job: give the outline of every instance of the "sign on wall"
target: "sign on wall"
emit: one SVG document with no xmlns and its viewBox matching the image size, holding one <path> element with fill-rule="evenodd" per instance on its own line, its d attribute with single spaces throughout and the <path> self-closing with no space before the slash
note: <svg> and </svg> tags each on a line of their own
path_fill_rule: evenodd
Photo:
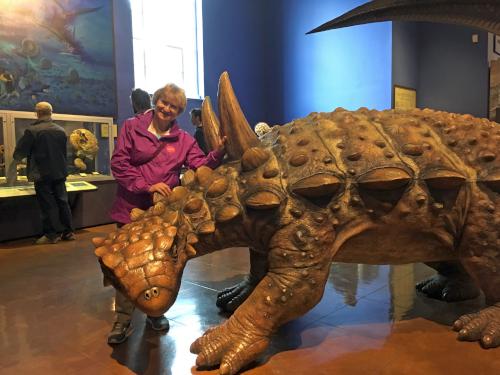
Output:
<svg viewBox="0 0 500 375">
<path fill-rule="evenodd" d="M 495 35 L 490 33 L 488 36 L 488 52 L 490 71 L 489 98 L 489 120 L 500 121 L 500 35 Z"/>
<path fill-rule="evenodd" d="M 37 101 L 49 101 L 57 113 L 116 116 L 114 56 L 113 47 L 113 17 L 111 0 L 0 0 L 0 109 L 32 111 Z"/>
<path fill-rule="evenodd" d="M 411 88 L 404 87 L 395 85 L 394 88 L 394 109 L 411 109 L 416 108 L 417 101 L 416 96 L 416 90 Z"/>
</svg>

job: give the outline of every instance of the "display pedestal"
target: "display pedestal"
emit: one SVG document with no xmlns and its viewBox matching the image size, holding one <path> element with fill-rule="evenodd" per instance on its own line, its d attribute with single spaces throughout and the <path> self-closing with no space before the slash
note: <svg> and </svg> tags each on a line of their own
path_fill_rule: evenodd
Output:
<svg viewBox="0 0 500 375">
<path fill-rule="evenodd" d="M 69 202 L 73 217 L 73 224 L 76 229 L 111 223 L 109 213 L 116 194 L 116 183 L 114 180 L 94 181 L 86 184 L 82 181 L 70 181 L 68 190 Z M 30 187 L 22 186 L 11 188 L 14 189 L 21 189 L 22 194 L 16 194 L 13 196 L 0 198 L 0 242 L 22 238 L 41 235 L 42 230 L 39 209 L 33 189 L 33 194 L 30 194 Z M 3 195 L 11 189 L 2 189 Z"/>
</svg>

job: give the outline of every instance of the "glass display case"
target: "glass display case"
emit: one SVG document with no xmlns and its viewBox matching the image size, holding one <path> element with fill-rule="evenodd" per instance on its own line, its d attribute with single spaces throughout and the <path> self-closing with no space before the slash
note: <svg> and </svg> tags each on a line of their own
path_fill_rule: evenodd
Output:
<svg viewBox="0 0 500 375">
<path fill-rule="evenodd" d="M 75 115 L 53 114 L 52 119 L 65 130 L 68 139 L 67 146 L 68 168 L 68 182 L 81 181 L 90 181 L 111 180 L 110 161 L 114 146 L 114 139 L 116 133 L 112 118 L 108 117 L 79 116 Z M 9 187 L 30 185 L 26 176 L 26 161 L 15 162 L 12 157 L 17 142 L 23 135 L 25 131 L 36 119 L 35 113 L 14 111 L 0 111 L 0 117 L 2 124 L 0 135 L 0 189 Z"/>
<path fill-rule="evenodd" d="M 5 127 L 6 125 L 3 117 L 1 113 L 0 114 L 0 179 L 5 178 L 5 152 L 4 137 Z"/>
</svg>

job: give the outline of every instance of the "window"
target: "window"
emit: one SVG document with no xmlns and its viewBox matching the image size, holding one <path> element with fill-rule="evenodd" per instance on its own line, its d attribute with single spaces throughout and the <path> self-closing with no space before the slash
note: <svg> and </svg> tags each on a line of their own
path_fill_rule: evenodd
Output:
<svg viewBox="0 0 500 375">
<path fill-rule="evenodd" d="M 202 4 L 202 0 L 131 0 L 133 36 L 134 70 L 135 86 L 152 93 L 170 81 L 185 89 L 188 98 L 200 98 L 204 97 L 203 72 Z"/>
</svg>

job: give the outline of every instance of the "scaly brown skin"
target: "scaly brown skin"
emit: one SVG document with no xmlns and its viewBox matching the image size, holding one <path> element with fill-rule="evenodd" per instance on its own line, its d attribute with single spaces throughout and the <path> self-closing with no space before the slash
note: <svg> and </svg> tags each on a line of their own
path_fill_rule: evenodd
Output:
<svg viewBox="0 0 500 375">
<path fill-rule="evenodd" d="M 252 277 L 239 288 L 220 294 L 218 304 L 235 312 L 225 323 L 209 330 L 191 346 L 191 350 L 198 355 L 196 362 L 200 367 L 220 364 L 220 374 L 234 374 L 261 354 L 267 346 L 271 335 L 283 324 L 309 311 L 321 298 L 332 261 L 375 264 L 432 263 L 448 280 L 435 288 L 441 293 L 456 280 L 469 280 L 463 277 L 465 270 L 483 292 L 491 306 L 475 314 L 463 316 L 454 325 L 460 339 L 478 341 L 486 348 L 500 346 L 500 253 L 499 249 L 500 201 L 500 160 L 497 156 L 500 125 L 485 120 L 428 110 L 394 111 L 371 111 L 364 108 L 354 112 L 339 109 L 331 113 L 316 113 L 281 127 L 276 127 L 254 146 L 255 140 L 245 139 L 231 151 L 229 161 L 213 171 L 205 167 L 185 173 L 181 187 L 176 187 L 167 199 L 155 195 L 155 205 L 145 212 L 132 211 L 133 221 L 105 239 L 95 239 L 96 253 L 115 286 L 120 289 L 141 309 L 151 315 L 161 315 L 174 303 L 187 259 L 227 247 L 250 246 L 256 250 L 252 257 Z M 471 297 L 470 290 L 462 295 L 460 288 L 453 290 L 455 298 Z M 234 105 L 226 103 L 220 112 L 227 117 Z M 238 160 L 240 148 L 245 150 Z"/>
<path fill-rule="evenodd" d="M 331 261 L 329 252 L 321 250 L 333 241 L 333 233 L 319 227 L 314 233 L 308 233 L 303 243 L 292 240 L 296 234 L 296 226 L 291 224 L 276 233 L 270 244 L 269 263 L 269 272 L 259 283 L 254 291 L 248 298 L 224 324 L 214 329 L 210 330 L 192 344 L 191 351 L 199 355 L 195 363 L 199 366 L 210 366 L 220 363 L 220 374 L 234 374 L 243 366 L 258 357 L 267 347 L 270 335 L 283 324 L 304 314 L 317 304 L 321 298 L 328 275 Z M 313 237 L 322 238 L 316 241 Z"/>
</svg>

